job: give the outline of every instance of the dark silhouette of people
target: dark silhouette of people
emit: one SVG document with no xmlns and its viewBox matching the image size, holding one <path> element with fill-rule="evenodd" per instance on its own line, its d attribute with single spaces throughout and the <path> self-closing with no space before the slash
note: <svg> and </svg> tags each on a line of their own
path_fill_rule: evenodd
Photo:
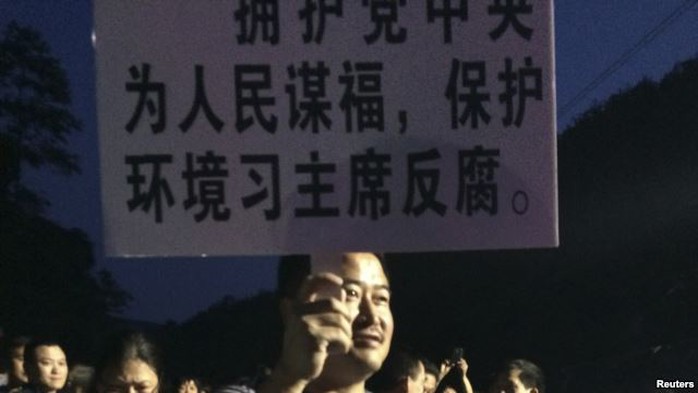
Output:
<svg viewBox="0 0 698 393">
<path fill-rule="evenodd" d="M 473 393 L 473 389 L 471 384 L 467 375 L 468 368 L 468 364 L 463 357 L 456 359 L 453 359 L 442 363 L 441 372 L 441 376 L 435 389 L 435 393 Z"/>
<path fill-rule="evenodd" d="M 13 338 L 8 341 L 3 349 L 3 357 L 2 361 L 7 369 L 7 384 L 0 387 L 0 393 L 15 393 L 22 389 L 20 388 L 28 382 L 27 376 L 24 367 L 24 362 L 25 346 L 32 340 L 26 336 L 19 336 Z"/>
<path fill-rule="evenodd" d="M 397 350 L 393 349 L 384 363 L 382 368 L 367 382 L 372 392 L 379 393 L 424 393 L 425 371 L 424 365 L 419 358 L 406 350 L 401 349 Z"/>
<path fill-rule="evenodd" d="M 538 366 L 530 361 L 523 359 L 517 359 L 506 362 L 498 371 L 493 382 L 487 393 L 545 393 L 545 381 L 543 372 Z"/>
</svg>

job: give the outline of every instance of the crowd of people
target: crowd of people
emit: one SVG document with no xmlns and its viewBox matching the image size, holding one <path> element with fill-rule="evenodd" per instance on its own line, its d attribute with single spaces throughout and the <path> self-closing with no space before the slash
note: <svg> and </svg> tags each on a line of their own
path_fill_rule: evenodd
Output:
<svg viewBox="0 0 698 393">
<path fill-rule="evenodd" d="M 509 361 L 496 371 L 494 381 L 482 390 L 474 389 L 468 377 L 468 364 L 459 350 L 438 365 L 406 348 L 393 345 L 394 320 L 392 315 L 390 282 L 381 255 L 373 253 L 347 253 L 334 255 L 282 257 L 279 267 L 278 281 L 279 305 L 284 328 L 281 352 L 278 361 L 268 374 L 253 383 L 211 387 L 201 383 L 195 376 L 181 376 L 173 388 L 180 393 L 332 393 L 372 393 L 546 393 L 542 370 L 532 362 L 522 359 Z M 93 366 L 72 365 L 66 357 L 66 352 L 59 341 L 41 338 L 16 337 L 8 341 L 3 352 L 3 361 L 7 372 L 0 393 L 158 393 L 169 390 L 164 382 L 162 360 L 157 348 L 144 333 L 133 331 L 126 331 L 109 338 L 100 357 Z"/>
</svg>

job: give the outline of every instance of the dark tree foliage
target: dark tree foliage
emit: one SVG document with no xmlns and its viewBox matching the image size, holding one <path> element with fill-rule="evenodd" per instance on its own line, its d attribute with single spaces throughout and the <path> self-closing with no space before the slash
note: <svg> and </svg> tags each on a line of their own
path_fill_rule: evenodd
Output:
<svg viewBox="0 0 698 393">
<path fill-rule="evenodd" d="M 0 195 L 28 207 L 35 209 L 47 204 L 46 200 L 22 184 L 22 165 L 27 164 L 35 168 L 50 167 L 64 174 L 72 174 L 79 171 L 77 157 L 66 150 L 67 138 L 70 134 L 81 129 L 81 124 L 72 114 L 70 108 L 70 93 L 68 79 L 60 63 L 51 53 L 50 49 L 37 31 L 12 22 L 3 30 L 0 40 Z"/>
<path fill-rule="evenodd" d="M 48 46 L 35 30 L 11 22 L 0 35 L 0 325 L 7 334 L 52 335 L 65 340 L 73 358 L 89 357 L 103 333 L 110 325 L 110 315 L 121 311 L 130 299 L 129 295 L 120 289 L 107 271 L 100 271 L 93 275 L 94 262 L 92 245 L 82 231 L 65 229 L 42 217 L 41 208 L 49 202 L 22 184 L 22 167 L 26 164 L 38 169 L 53 168 L 67 175 L 79 172 L 77 157 L 66 150 L 68 134 L 80 130 L 80 124 L 70 111 L 70 98 L 68 80 L 58 60 L 52 56 Z"/>
<path fill-rule="evenodd" d="M 276 296 L 270 293 L 261 293 L 251 298 L 240 300 L 226 297 L 181 325 L 169 330 L 166 347 L 169 373 L 171 378 L 188 375 L 194 375 L 215 386 L 239 382 L 243 379 L 254 379 L 260 370 L 274 365 L 276 354 L 280 347 L 281 325 Z"/>
<path fill-rule="evenodd" d="M 452 346 L 465 346 L 477 387 L 486 385 L 487 375 L 502 358 L 522 356 L 538 362 L 549 372 L 554 390 L 571 392 L 594 391 L 637 391 L 639 386 L 654 389 L 655 379 L 667 374 L 690 379 L 698 353 L 698 317 L 695 312 L 698 306 L 698 166 L 698 58 L 681 63 L 659 82 L 643 81 L 589 110 L 559 137 L 560 249 L 399 255 L 393 277 L 398 338 L 435 357 L 444 357 Z"/>
<path fill-rule="evenodd" d="M 66 341 L 73 355 L 80 357 L 89 357 L 102 335 L 110 326 L 111 314 L 119 313 L 131 298 L 118 287 L 107 271 L 99 271 L 96 278 L 92 274 L 93 265 L 92 246 L 84 233 L 78 230 L 67 230 L 41 217 L 26 213 L 12 204 L 0 201 L 0 294 L 0 321 L 4 330 L 9 334 L 55 335 Z"/>
</svg>

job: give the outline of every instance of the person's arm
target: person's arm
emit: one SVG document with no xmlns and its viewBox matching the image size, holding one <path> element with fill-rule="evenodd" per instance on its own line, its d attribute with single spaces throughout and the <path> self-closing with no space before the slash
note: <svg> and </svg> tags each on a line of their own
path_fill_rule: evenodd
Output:
<svg viewBox="0 0 698 393">
<path fill-rule="evenodd" d="M 458 365 L 462 372 L 463 377 L 463 381 L 466 391 L 466 393 L 473 393 L 473 389 L 471 384 L 467 375 L 468 368 L 468 364 L 464 358 L 461 358 L 458 363 Z"/>
<path fill-rule="evenodd" d="M 436 382 L 437 385 L 448 373 L 452 367 L 452 364 L 448 361 L 450 360 L 443 360 L 440 365 L 439 372 Z"/>
<path fill-rule="evenodd" d="M 259 389 L 260 393 L 302 393 L 308 384 L 320 375 L 329 351 L 347 352 L 351 346 L 351 323 L 348 311 L 343 301 L 342 279 L 330 272 L 308 277 L 302 286 L 295 301 L 282 300 L 282 315 L 284 323 L 283 348 L 279 361 L 266 382 Z M 328 293 L 334 294 L 328 297 L 322 295 Z"/>
</svg>

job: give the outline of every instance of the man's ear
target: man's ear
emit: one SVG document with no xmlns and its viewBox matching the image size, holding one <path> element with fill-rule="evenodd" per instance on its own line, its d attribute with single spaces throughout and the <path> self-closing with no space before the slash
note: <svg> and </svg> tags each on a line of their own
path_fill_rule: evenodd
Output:
<svg viewBox="0 0 698 393">
<path fill-rule="evenodd" d="M 533 387 L 532 389 L 531 387 L 530 393 L 539 393 L 539 389 L 538 391 L 537 387 Z"/>
</svg>

